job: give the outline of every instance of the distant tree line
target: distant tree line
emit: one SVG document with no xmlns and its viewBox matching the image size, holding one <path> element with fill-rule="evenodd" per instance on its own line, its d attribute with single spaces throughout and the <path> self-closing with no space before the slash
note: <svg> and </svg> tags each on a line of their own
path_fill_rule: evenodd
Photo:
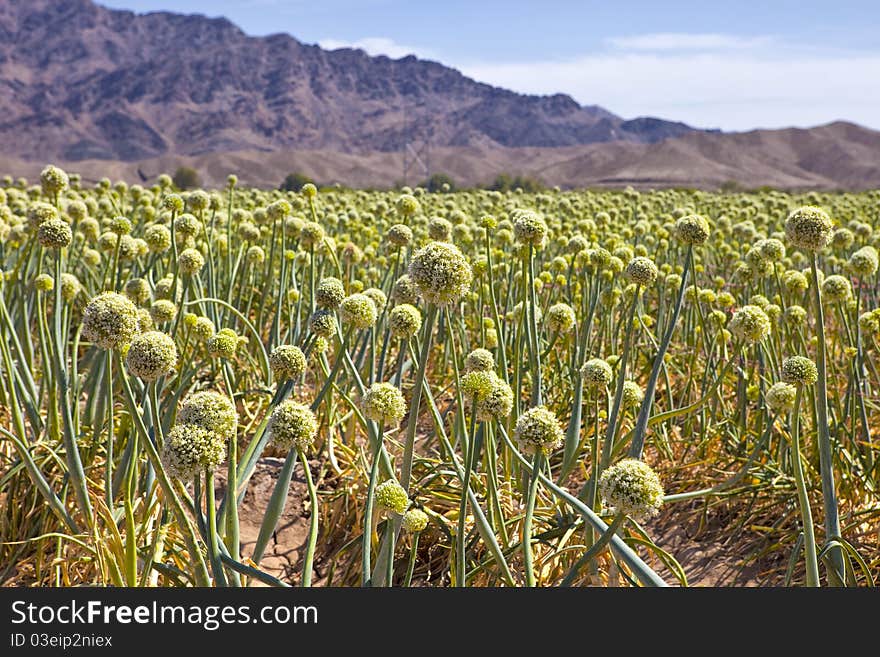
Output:
<svg viewBox="0 0 880 657">
<path fill-rule="evenodd" d="M 303 186 L 308 183 L 315 184 L 312 178 L 300 172 L 290 172 L 283 180 L 279 187 L 280 191 L 285 191 L 296 192 L 300 191 Z"/>
<path fill-rule="evenodd" d="M 545 190 L 546 186 L 542 181 L 536 178 L 519 174 L 513 175 L 506 173 L 501 173 L 488 185 L 480 185 L 476 187 L 495 191 L 506 192 L 520 189 L 527 193 L 533 193 Z M 438 172 L 421 182 L 419 186 L 433 193 L 453 192 L 462 189 L 449 174 Z M 200 176 L 194 168 L 187 166 L 179 166 L 172 177 L 174 185 L 180 190 L 194 189 L 201 184 Z M 296 171 L 287 174 L 279 186 L 279 190 L 291 192 L 298 192 L 307 183 L 317 184 L 311 177 L 301 172 Z M 398 182 L 394 186 L 398 188 L 403 187 L 402 183 Z"/>
<path fill-rule="evenodd" d="M 197 171 L 194 168 L 186 166 L 179 166 L 172 177 L 172 181 L 175 187 L 180 190 L 185 190 L 194 188 L 200 186 L 200 178 Z"/>
<path fill-rule="evenodd" d="M 501 173 L 495 179 L 488 189 L 504 192 L 520 189 L 524 192 L 529 193 L 535 193 L 547 188 L 539 179 L 522 175 L 518 175 L 512 176 L 506 173 Z"/>
<path fill-rule="evenodd" d="M 503 192 L 512 191 L 518 189 L 528 193 L 538 192 L 546 189 L 544 183 L 537 178 L 521 175 L 513 175 L 506 173 L 501 173 L 487 186 L 481 185 L 477 187 Z M 443 173 L 435 173 L 419 185 L 430 192 L 449 192 L 461 189 L 450 175 Z"/>
</svg>

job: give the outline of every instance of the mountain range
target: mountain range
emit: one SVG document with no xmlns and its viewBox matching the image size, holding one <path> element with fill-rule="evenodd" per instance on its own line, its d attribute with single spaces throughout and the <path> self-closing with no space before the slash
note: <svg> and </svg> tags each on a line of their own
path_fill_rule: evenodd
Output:
<svg viewBox="0 0 880 657">
<path fill-rule="evenodd" d="M 387 186 L 402 179 L 406 143 L 417 144 L 431 171 L 442 171 L 467 184 L 478 184 L 501 172 L 536 175 L 549 184 L 716 185 L 726 181 L 796 187 L 880 187 L 880 133 L 843 123 L 813 129 L 726 134 L 696 129 L 682 123 L 647 116 L 626 120 L 599 106 L 583 106 L 564 94 L 545 96 L 523 95 L 478 82 L 445 65 L 408 56 L 396 60 L 353 49 L 325 50 L 283 34 L 252 38 L 226 19 L 161 12 L 142 14 L 105 8 L 88 0 L 0 0 L 0 170 L 23 174 L 50 160 L 85 173 L 103 169 L 142 179 L 185 162 L 198 167 L 207 184 L 233 170 L 251 184 L 277 184 L 287 171 L 298 170 L 327 182 Z"/>
</svg>

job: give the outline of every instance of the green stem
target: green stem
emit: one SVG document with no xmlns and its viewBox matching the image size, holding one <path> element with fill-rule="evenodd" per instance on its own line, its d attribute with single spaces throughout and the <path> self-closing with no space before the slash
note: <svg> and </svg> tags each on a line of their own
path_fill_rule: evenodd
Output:
<svg viewBox="0 0 880 657">
<path fill-rule="evenodd" d="M 806 581 L 808 587 L 819 587 L 819 580 L 817 554 L 812 515 L 804 475 L 800 450 L 800 424 L 799 419 L 802 394 L 802 387 L 798 386 L 792 417 L 792 458 L 798 498 L 802 520 L 804 536 L 806 563 Z"/>
<path fill-rule="evenodd" d="M 622 513 L 617 513 L 610 524 L 607 528 L 595 542 L 579 559 L 571 569 L 561 583 L 559 587 L 570 587 L 573 583 L 582 567 L 596 557 L 600 552 L 612 539 L 616 534 L 617 531 L 626 519 L 626 515 Z"/>
<path fill-rule="evenodd" d="M 126 476 L 124 502 L 125 524 L 126 532 L 124 554 L 124 570 L 126 585 L 132 587 L 137 585 L 137 554 L 136 529 L 133 508 L 134 510 L 133 500 L 136 492 L 137 472 L 137 459 L 132 458 L 128 465 Z M 130 439 L 135 443 L 134 450 L 136 454 L 137 433 L 135 432 Z"/>
<path fill-rule="evenodd" d="M 539 479 L 543 461 L 543 452 L 538 447 L 534 456 L 531 470 L 527 501 L 522 533 L 522 541 L 526 586 L 535 588 L 536 584 L 533 561 L 532 540 L 532 523 Z"/>
<path fill-rule="evenodd" d="M 640 287 L 637 283 L 627 320 L 622 355 L 620 361 L 620 366 L 617 376 L 617 382 L 613 404 L 606 428 L 605 445 L 613 445 L 617 433 L 618 421 L 626 378 L 634 320 L 634 316 L 639 297 Z"/>
<path fill-rule="evenodd" d="M 415 439 L 423 384 L 425 379 L 430 350 L 433 328 L 438 308 L 433 304 L 428 304 L 424 328 L 424 336 L 419 361 L 419 367 L 413 388 L 411 405 L 408 419 L 401 473 L 400 483 L 408 493 L 410 488 Z"/>
<path fill-rule="evenodd" d="M 215 579 L 215 585 L 225 587 L 227 584 L 220 555 L 219 540 L 217 532 L 216 509 L 214 482 L 213 473 L 206 470 L 205 475 L 206 487 L 207 525 L 211 565 Z"/>
<path fill-rule="evenodd" d="M 534 280 L 534 246 L 530 243 L 529 248 L 527 267 L 528 271 L 528 282 L 529 290 L 528 295 L 524 295 L 524 305 L 528 305 L 528 331 L 530 346 L 530 366 L 532 378 L 532 394 L 531 399 L 533 407 L 542 405 L 542 388 L 541 371 L 536 316 L 537 304 Z"/>
<path fill-rule="evenodd" d="M 221 521 L 225 529 L 225 542 L 231 558 L 236 561 L 240 561 L 240 539 L 238 509 L 238 475 L 237 471 L 238 465 L 238 449 L 237 428 L 234 428 L 232 434 L 229 438 L 227 484 L 225 502 L 223 510 L 224 514 Z M 224 360 L 222 365 L 225 382 L 228 391 L 229 399 L 234 400 L 234 391 L 228 362 Z M 231 582 L 236 585 L 241 583 L 237 573 L 231 573 Z"/>
<path fill-rule="evenodd" d="M 255 545 L 251 559 L 258 566 L 269 540 L 276 528 L 279 519 L 283 513 L 287 499 L 291 480 L 298 454 L 298 450 L 291 450 L 287 456 L 277 480 L 268 504 Z"/>
<path fill-rule="evenodd" d="M 403 588 L 409 588 L 411 585 L 412 578 L 417 557 L 419 538 L 420 534 L 416 532 L 413 536 L 408 565 L 405 578 L 403 584 Z"/>
<path fill-rule="evenodd" d="M 638 579 L 646 586 L 659 587 L 664 587 L 668 586 L 661 577 L 648 566 L 623 540 L 616 536 L 611 537 L 611 548 L 626 565 L 630 567 Z M 572 506 L 585 520 L 601 533 L 605 532 L 608 527 L 597 514 L 580 500 L 556 484 L 544 474 L 540 472 L 539 477 L 552 493 Z M 529 474 L 534 472 L 533 466 L 518 450 L 503 427 L 499 424 L 498 429 L 507 447 L 516 459 Z"/>
<path fill-rule="evenodd" d="M 59 403 L 62 420 L 64 444 L 69 476 L 75 493 L 80 510 L 88 526 L 92 524 L 92 512 L 85 474 L 76 439 L 76 434 L 73 422 L 69 397 L 69 379 L 66 365 L 67 357 L 67 347 L 61 340 L 61 294 L 62 252 L 58 249 L 55 260 L 55 307 L 53 312 L 54 318 L 55 347 L 53 351 L 55 367 L 55 378 L 57 389 L 57 399 L 53 399 L 51 403 Z"/>
<path fill-rule="evenodd" d="M 378 475 L 381 448 L 384 433 L 382 427 L 379 427 L 374 446 L 372 457 L 368 488 L 365 505 L 363 534 L 362 539 L 362 586 L 369 586 L 371 577 L 371 559 L 373 528 L 374 503 L 376 483 Z M 369 426 L 376 426 L 371 422 Z"/>
<path fill-rule="evenodd" d="M 467 536 L 466 527 L 466 518 L 471 475 L 474 458 L 475 433 L 474 429 L 476 420 L 476 399 L 471 407 L 470 429 L 464 444 L 465 459 L 464 464 L 464 479 L 462 483 L 463 490 L 460 501 L 456 538 L 456 586 L 461 587 L 466 586 L 466 551 Z"/>
<path fill-rule="evenodd" d="M 300 452 L 300 459 L 302 463 L 308 490 L 311 508 L 309 530 L 303 563 L 302 586 L 307 588 L 311 586 L 314 556 L 316 546 L 318 531 L 319 513 L 317 493 L 307 458 L 304 453 Z"/>
<path fill-rule="evenodd" d="M 648 422 L 656 391 L 657 384 L 663 365 L 664 359 L 672 338 L 681 310 L 688 277 L 690 263 L 693 256 L 693 246 L 689 244 L 687 252 L 685 264 L 674 310 L 659 350 L 654 359 L 652 370 L 641 406 L 633 436 L 629 454 L 633 458 L 641 458 L 647 434 Z"/>
<path fill-rule="evenodd" d="M 824 508 L 825 540 L 830 541 L 841 536 L 838 505 L 835 488 L 830 430 L 827 406 L 827 376 L 824 319 L 817 267 L 817 257 L 814 252 L 811 257 L 811 264 L 813 299 L 816 310 L 817 336 L 817 361 L 818 379 L 816 385 L 816 396 L 820 466 Z M 838 544 L 829 549 L 830 561 L 836 577 L 842 582 L 845 575 L 844 554 L 842 549 Z"/>
<path fill-rule="evenodd" d="M 105 494 L 108 508 L 113 508 L 113 474 L 115 441 L 114 434 L 113 376 L 113 350 L 107 349 L 106 354 L 106 363 L 104 375 L 105 389 L 105 400 L 107 415 L 107 431 L 105 465 Z"/>
<path fill-rule="evenodd" d="M 485 232 L 486 237 L 485 242 L 485 248 L 487 259 L 487 275 L 491 304 L 492 316 L 497 336 L 499 346 L 498 351 L 499 370 L 504 373 L 506 379 L 507 368 L 505 344 L 505 333 L 499 315 L 494 283 L 493 276 L 493 263 L 488 228 Z"/>
<path fill-rule="evenodd" d="M 167 501 L 172 507 L 175 517 L 182 532 L 191 558 L 194 562 L 195 579 L 198 586 L 210 586 L 210 579 L 204 559 L 198 545 L 192 525 L 170 480 L 167 475 L 155 446 L 149 437 L 148 432 L 141 416 L 137 410 L 137 405 L 130 385 L 124 373 L 121 378 L 126 401 L 142 443 L 145 447 L 148 459 L 156 472 L 157 479 Z"/>
</svg>

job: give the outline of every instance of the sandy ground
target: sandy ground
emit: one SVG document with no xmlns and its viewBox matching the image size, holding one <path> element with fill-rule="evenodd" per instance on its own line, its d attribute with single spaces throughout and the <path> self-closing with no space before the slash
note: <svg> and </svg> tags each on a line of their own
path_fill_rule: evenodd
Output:
<svg viewBox="0 0 880 657">
<path fill-rule="evenodd" d="M 645 526 L 655 543 L 676 558 L 685 571 L 690 587 L 754 587 L 780 584 L 767 576 L 774 564 L 744 561 L 743 555 L 749 551 L 744 545 L 745 537 L 718 530 L 729 520 L 721 511 L 710 511 L 706 517 L 698 513 L 684 513 L 680 509 L 670 509 Z M 284 512 L 260 562 L 261 569 L 283 581 L 295 584 L 299 582 L 303 550 L 307 537 L 310 514 L 307 489 L 298 466 L 290 485 Z M 283 462 L 280 458 L 264 457 L 259 462 L 250 482 L 240 510 L 241 557 L 250 557 L 260 529 L 260 525 Z M 671 585 L 677 580 L 661 565 L 653 559 L 652 563 Z M 320 585 L 320 572 L 316 572 L 316 584 Z M 225 484 L 221 477 L 218 485 L 222 488 Z M 319 545 L 317 560 L 321 557 Z"/>
<path fill-rule="evenodd" d="M 267 546 L 259 565 L 262 570 L 277 578 L 289 583 L 297 583 L 300 578 L 301 563 L 309 529 L 310 513 L 307 487 L 302 475 L 301 465 L 297 464 L 288 492 L 286 505 L 274 533 Z M 250 558 L 260 530 L 260 526 L 284 461 L 279 458 L 265 457 L 260 459 L 251 478 L 239 511 L 241 554 L 242 558 Z M 225 477 L 218 477 L 218 497 L 225 492 Z M 262 586 L 261 582 L 254 582 L 251 586 Z"/>
<path fill-rule="evenodd" d="M 761 578 L 762 566 L 754 563 L 744 563 L 741 547 L 735 539 L 726 539 L 709 528 L 701 528 L 699 518 L 685 516 L 684 522 L 681 513 L 664 515 L 645 527 L 655 544 L 675 557 L 684 570 L 689 587 L 755 587 L 768 585 Z M 666 571 L 663 576 L 672 584 L 677 580 Z"/>
</svg>

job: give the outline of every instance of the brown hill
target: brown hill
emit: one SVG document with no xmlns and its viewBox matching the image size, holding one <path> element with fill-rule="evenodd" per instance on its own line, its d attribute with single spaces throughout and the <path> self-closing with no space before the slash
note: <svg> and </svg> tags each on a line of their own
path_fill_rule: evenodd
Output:
<svg viewBox="0 0 880 657">
<path fill-rule="evenodd" d="M 787 188 L 836 188 L 851 189 L 880 188 L 880 133 L 849 123 L 837 122 L 828 125 L 807 129 L 760 130 L 730 134 L 696 133 L 650 145 L 622 144 L 607 144 L 575 149 L 572 156 L 561 158 L 533 172 L 543 178 L 571 185 L 582 184 L 615 185 L 623 184 L 668 186 L 673 185 L 689 185 L 701 187 L 715 187 L 732 182 L 748 187 L 769 186 Z"/>
<path fill-rule="evenodd" d="M 411 56 L 395 60 L 350 49 L 327 51 L 282 34 L 259 38 L 249 37 L 227 19 L 159 12 L 143 14 L 107 9 L 87 0 L 0 0 L 0 134 L 4 154 L 30 160 L 135 160 L 168 154 L 185 155 L 239 150 L 272 151 L 298 149 L 368 152 L 400 150 L 410 137 L 429 139 L 433 145 L 567 146 L 615 140 L 648 143 L 692 131 L 687 125 L 654 119 L 626 121 L 599 107 L 582 107 L 567 95 L 527 96 L 479 83 L 451 68 Z"/>
<path fill-rule="evenodd" d="M 262 38 L 249 37 L 227 20 L 160 12 L 142 14 L 107 9 L 87 0 L 0 0 L 0 172 L 32 176 L 49 160 L 96 179 L 105 176 L 145 181 L 185 163 L 199 169 L 206 184 L 222 183 L 227 173 L 235 170 L 245 182 L 274 187 L 289 171 L 302 171 L 322 182 L 388 187 L 396 182 L 419 183 L 426 169 L 411 166 L 404 176 L 403 147 L 409 139 L 430 143 L 428 171 L 448 173 L 463 185 L 485 184 L 501 172 L 530 175 L 560 186 L 616 185 L 716 187 L 728 181 L 753 186 L 844 188 L 880 187 L 880 134 L 852 124 L 837 123 L 807 130 L 796 129 L 728 134 L 694 130 L 683 124 L 648 118 L 626 121 L 599 107 L 579 105 L 567 95 L 528 96 L 478 83 L 443 65 L 410 57 L 394 60 L 349 49 L 327 51 L 280 34 Z"/>
<path fill-rule="evenodd" d="M 503 172 L 536 176 L 548 184 L 569 187 L 634 185 L 640 187 L 693 186 L 712 189 L 731 182 L 750 188 L 766 185 L 780 188 L 855 189 L 880 188 L 880 133 L 847 123 L 840 122 L 810 129 L 763 130 L 734 134 L 695 134 L 654 144 L 610 143 L 558 148 L 509 148 L 493 145 L 437 148 L 431 151 L 431 170 L 446 172 L 462 185 L 486 184 Z M 195 167 L 206 185 L 222 185 L 228 172 L 237 172 L 243 183 L 276 187 L 288 172 L 296 171 L 305 173 L 324 183 L 340 182 L 356 186 L 388 187 L 403 180 L 403 155 L 398 152 L 375 152 L 362 155 L 329 151 L 301 150 L 277 152 L 242 151 L 191 156 L 166 156 L 134 162 L 95 160 L 57 162 L 70 170 L 81 172 L 88 181 L 106 176 L 136 182 L 152 181 L 161 172 L 173 172 L 180 164 Z M 44 163 L 0 158 L 0 171 L 34 178 Z M 424 177 L 411 173 L 405 182 L 416 185 Z"/>
</svg>

